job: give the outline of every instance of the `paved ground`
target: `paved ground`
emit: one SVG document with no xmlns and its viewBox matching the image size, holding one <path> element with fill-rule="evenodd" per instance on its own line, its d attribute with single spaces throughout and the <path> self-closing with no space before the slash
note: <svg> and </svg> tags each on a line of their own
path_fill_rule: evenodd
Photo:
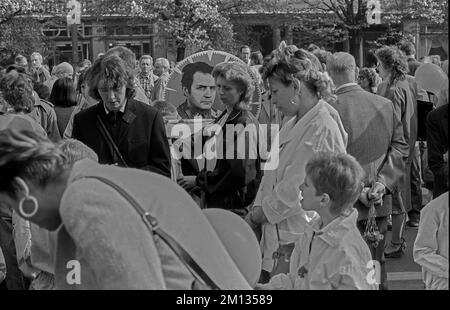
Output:
<svg viewBox="0 0 450 310">
<path fill-rule="evenodd" d="M 424 288 L 421 276 L 421 267 L 415 263 L 413 259 L 413 254 L 412 254 L 414 242 L 417 234 L 418 229 L 406 226 L 405 235 L 407 246 L 405 253 L 402 258 L 396 259 L 386 259 L 386 263 L 388 275 L 388 285 L 390 290 L 423 290 Z M 431 199 L 431 193 L 423 187 L 422 191 L 423 197 L 423 205 L 426 205 Z M 387 240 L 391 241 L 391 232 L 388 232 Z"/>
<path fill-rule="evenodd" d="M 417 228 L 406 227 L 405 236 L 407 247 L 405 253 L 402 258 L 394 259 L 386 259 L 386 263 L 388 275 L 388 285 L 390 290 L 423 290 L 423 284 L 421 278 L 421 267 L 414 262 L 412 253 L 414 241 L 417 234 Z M 390 232 L 388 232 L 388 242 L 390 239 Z"/>
</svg>

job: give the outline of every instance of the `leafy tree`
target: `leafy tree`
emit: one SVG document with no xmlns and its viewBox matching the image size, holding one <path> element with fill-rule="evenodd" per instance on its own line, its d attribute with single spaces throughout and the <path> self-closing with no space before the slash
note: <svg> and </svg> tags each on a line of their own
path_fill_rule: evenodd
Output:
<svg viewBox="0 0 450 310">
<path fill-rule="evenodd" d="M 17 16 L 21 16 L 26 15 L 33 11 L 33 8 L 35 8 L 35 1 L 29 0 L 2 0 L 0 3 L 0 25 L 5 23 Z"/>
<path fill-rule="evenodd" d="M 11 64 L 15 56 L 18 54 L 29 56 L 32 52 L 39 51 L 45 57 L 47 53 L 50 42 L 43 34 L 41 31 L 43 25 L 36 19 L 29 19 L 17 17 L 0 25 L 0 62 L 4 65 Z"/>
<path fill-rule="evenodd" d="M 334 16 L 334 20 L 347 32 L 348 42 L 346 49 L 358 58 L 362 47 L 362 35 L 365 28 L 369 27 L 367 20 L 367 0 L 325 0 L 321 1 L 313 0 L 300 0 L 307 5 L 310 10 L 317 12 L 321 11 L 324 14 L 330 16 L 330 12 Z M 397 0 L 393 1 L 389 0 L 379 0 L 382 12 L 382 24 L 389 26 L 413 19 L 434 23 L 443 23 L 448 20 L 447 9 L 449 3 L 445 0 Z"/>
<path fill-rule="evenodd" d="M 103 10 L 105 2 L 121 4 L 124 8 L 129 8 L 129 11 L 123 11 L 126 15 L 144 18 L 152 23 L 157 23 L 160 29 L 175 39 L 177 50 L 177 60 L 183 59 L 186 47 L 193 46 L 203 48 L 207 45 L 220 45 L 232 40 L 232 27 L 227 16 L 219 11 L 219 0 L 138 0 L 130 1 L 108 0 L 101 0 L 99 3 Z"/>
<path fill-rule="evenodd" d="M 448 0 L 401 0 L 389 1 L 383 0 L 384 10 L 383 22 L 390 24 L 398 24 L 406 20 L 412 20 L 423 21 L 434 24 L 441 24 L 447 27 L 448 23 Z"/>
<path fill-rule="evenodd" d="M 389 30 L 378 38 L 377 40 L 368 42 L 371 48 L 372 49 L 376 49 L 381 48 L 381 47 L 386 45 L 391 46 L 395 46 L 399 44 L 399 43 L 403 41 L 407 41 L 412 42 L 414 37 L 410 34 L 406 34 L 401 31 L 391 30 Z"/>
<path fill-rule="evenodd" d="M 42 26 L 38 17 L 44 13 L 48 15 L 44 2 L 36 0 L 0 0 L 0 64 L 5 65 L 12 63 L 15 55 L 20 54 L 29 55 L 35 51 L 40 51 L 44 55 L 49 43 L 45 36 L 41 32 Z"/>
</svg>

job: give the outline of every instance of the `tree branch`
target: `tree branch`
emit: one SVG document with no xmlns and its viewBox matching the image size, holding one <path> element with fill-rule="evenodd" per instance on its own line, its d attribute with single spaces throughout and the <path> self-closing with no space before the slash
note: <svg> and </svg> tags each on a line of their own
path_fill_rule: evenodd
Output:
<svg viewBox="0 0 450 310">
<path fill-rule="evenodd" d="M 329 5 L 328 3 L 324 1 L 323 4 L 336 14 L 339 19 L 345 24 L 347 24 L 347 22 L 345 18 L 340 12 L 339 8 L 336 5 L 332 0 L 328 0 L 330 1 Z"/>
<path fill-rule="evenodd" d="M 19 8 L 19 9 L 8 16 L 3 18 L 0 22 L 0 25 L 5 23 L 9 21 L 15 17 L 20 15 L 22 12 L 22 8 Z"/>
</svg>

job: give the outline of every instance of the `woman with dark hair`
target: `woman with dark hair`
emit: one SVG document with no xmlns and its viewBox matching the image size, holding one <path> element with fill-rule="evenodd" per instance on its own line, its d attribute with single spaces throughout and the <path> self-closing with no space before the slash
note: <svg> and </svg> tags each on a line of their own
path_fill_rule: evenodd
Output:
<svg viewBox="0 0 450 310">
<path fill-rule="evenodd" d="M 36 289 L 43 288 L 51 288 L 53 281 L 52 275 L 53 271 L 49 260 L 43 258 L 50 250 L 46 241 L 48 237 L 48 232 L 18 217 L 16 213 L 6 208 L 7 204 L 0 200 L 0 246 L 2 249 L 5 257 L 7 273 L 7 277 L 5 283 L 7 288 L 11 290 L 32 288 Z M 12 109 L 9 113 L 4 115 L 0 112 L 0 131 L 10 128 L 18 130 L 31 130 L 46 137 L 46 132 L 29 114 L 34 108 L 33 88 L 31 80 L 25 73 L 20 73 L 16 70 L 12 70 L 0 79 L 0 89 L 9 105 Z"/>
<path fill-rule="evenodd" d="M 212 72 L 220 99 L 226 109 L 214 122 L 211 126 L 204 129 L 203 133 L 205 156 L 208 149 L 217 151 L 205 160 L 199 162 L 199 174 L 195 177 L 186 176 L 180 184 L 186 188 L 192 188 L 195 184 L 203 191 L 202 207 L 230 209 L 243 216 L 248 211 L 244 208 L 253 202 L 260 180 L 260 160 L 258 150 L 258 133 L 259 123 L 249 110 L 249 106 L 255 87 L 247 66 L 239 63 L 231 62 L 217 64 Z M 245 138 L 248 133 L 248 140 Z"/>
<path fill-rule="evenodd" d="M 251 289 L 250 285 L 237 265 L 233 260 L 206 217 L 185 191 L 168 178 L 146 171 L 99 164 L 88 158 L 76 161 L 63 153 L 62 149 L 44 137 L 31 131 L 8 130 L 0 131 L 0 201 L 9 205 L 21 217 L 50 231 L 58 229 L 57 243 L 55 257 L 55 281 L 57 289 L 181 289 L 186 290 L 199 286 L 223 289 Z M 91 157 L 93 152 L 83 152 L 78 155 Z"/>
<path fill-rule="evenodd" d="M 25 74 L 19 72 L 15 70 L 11 70 L 2 77 L 0 83 L 0 88 L 2 92 L 4 100 L 11 106 L 16 114 L 28 114 L 34 110 L 33 84 L 30 78 Z"/>
<path fill-rule="evenodd" d="M 409 70 L 405 55 L 397 47 L 390 47 L 386 46 L 377 50 L 375 53 L 378 63 L 379 74 L 383 81 L 378 87 L 377 94 L 392 100 L 395 110 L 400 111 L 401 119 L 405 141 L 410 145 L 410 154 L 406 162 L 406 170 L 397 187 L 398 189 L 397 193 L 393 193 L 392 212 L 392 239 L 385 251 L 385 257 L 390 258 L 397 258 L 402 256 L 406 247 L 406 243 L 403 237 L 404 228 L 406 217 L 406 212 L 411 210 L 410 168 L 417 136 L 417 117 L 414 118 L 415 104 L 415 98 L 412 92 L 406 77 Z"/>
<path fill-rule="evenodd" d="M 323 71 L 319 60 L 310 52 L 300 49 L 292 53 L 286 49 L 286 45 L 283 41 L 280 46 L 263 65 L 262 75 L 269 83 L 271 94 L 271 101 L 285 116 L 290 118 L 283 126 L 278 136 L 279 146 L 273 141 L 270 156 L 277 156 L 279 164 L 271 170 L 266 169 L 252 209 L 248 214 L 246 220 L 254 229 L 262 225 L 262 233 L 261 246 L 263 252 L 262 275 L 261 282 L 267 282 L 270 276 L 279 270 L 274 259 L 274 254 L 283 254 L 284 259 L 289 259 L 295 242 L 304 231 L 306 223 L 311 215 L 302 210 L 299 197 L 300 193 L 299 186 L 305 178 L 305 165 L 317 152 L 346 153 L 347 135 L 337 111 L 321 98 L 327 97 L 329 93 L 328 77 Z M 279 271 L 286 273 L 288 269 Z"/>
<path fill-rule="evenodd" d="M 57 117 L 58 128 L 60 133 L 64 133 L 65 130 L 71 116 L 77 103 L 76 93 L 73 81 L 71 78 L 61 78 L 54 82 L 51 94 L 49 100 L 51 102 L 54 104 Z"/>
<path fill-rule="evenodd" d="M 258 66 L 263 64 L 263 56 L 261 52 L 262 51 L 254 51 L 256 52 L 252 52 L 250 56 L 251 64 L 251 66 Z"/>
<path fill-rule="evenodd" d="M 88 108 L 97 104 L 99 100 L 92 98 L 89 94 L 90 89 L 88 81 L 92 70 L 92 66 L 86 69 L 79 75 L 78 80 L 76 87 L 77 99 L 77 104 L 73 110 L 69 120 L 63 133 L 63 137 L 67 139 L 72 137 L 73 125 L 73 120 L 75 115 L 80 112 Z"/>
</svg>

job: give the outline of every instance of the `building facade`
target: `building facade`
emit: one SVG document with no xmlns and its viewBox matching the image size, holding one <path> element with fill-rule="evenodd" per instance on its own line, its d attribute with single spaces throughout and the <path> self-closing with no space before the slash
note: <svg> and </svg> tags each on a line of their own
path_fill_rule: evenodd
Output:
<svg viewBox="0 0 450 310">
<path fill-rule="evenodd" d="M 84 9 L 80 24 L 77 28 L 78 60 L 87 59 L 94 60 L 99 53 L 103 53 L 108 49 L 114 46 L 120 45 L 128 47 L 136 53 L 137 58 L 145 54 L 149 54 L 155 59 L 161 57 L 167 58 L 171 61 L 176 61 L 177 49 L 174 39 L 166 35 L 158 26 L 136 18 L 130 18 L 119 14 L 99 17 L 92 14 L 88 9 Z M 280 44 L 283 39 L 289 44 L 295 44 L 301 47 L 302 30 L 295 27 L 295 20 L 301 18 L 302 14 L 309 14 L 297 8 L 296 13 L 291 13 L 287 10 L 274 13 L 248 12 L 232 16 L 231 19 L 236 31 L 251 31 L 251 46 L 262 51 L 265 56 Z M 417 57 L 433 54 L 440 54 L 442 59 L 448 59 L 448 30 L 443 30 L 436 26 L 414 22 L 406 22 L 399 26 L 399 30 L 412 34 L 416 38 Z M 49 66 L 65 61 L 72 62 L 72 37 L 64 19 L 48 17 L 43 25 L 43 32 L 51 41 L 47 59 Z M 362 35 L 362 48 L 359 56 L 363 56 L 370 48 L 369 42 L 373 41 L 386 32 L 387 27 L 383 25 L 376 25 L 365 29 Z M 64 12 L 66 1 L 58 0 L 57 4 L 52 3 L 48 10 Z M 342 42 L 327 47 L 333 51 L 344 50 L 346 45 Z M 186 48 L 186 56 L 199 49 L 195 47 Z M 334 14 L 330 14 L 330 20 L 336 18 Z"/>
</svg>

